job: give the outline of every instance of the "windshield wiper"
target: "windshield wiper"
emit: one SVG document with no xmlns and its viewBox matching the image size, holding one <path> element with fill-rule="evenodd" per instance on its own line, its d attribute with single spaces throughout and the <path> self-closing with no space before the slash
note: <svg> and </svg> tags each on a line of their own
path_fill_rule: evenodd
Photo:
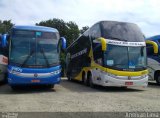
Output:
<svg viewBox="0 0 160 118">
<path fill-rule="evenodd" d="M 32 55 L 33 55 L 34 51 L 33 49 L 30 53 L 21 65 L 22 68 L 27 62 Z"/>
<path fill-rule="evenodd" d="M 43 48 L 40 48 L 40 51 L 43 55 L 47 65 L 47 67 L 50 67 L 49 64 L 48 60 L 46 56 Z"/>
</svg>

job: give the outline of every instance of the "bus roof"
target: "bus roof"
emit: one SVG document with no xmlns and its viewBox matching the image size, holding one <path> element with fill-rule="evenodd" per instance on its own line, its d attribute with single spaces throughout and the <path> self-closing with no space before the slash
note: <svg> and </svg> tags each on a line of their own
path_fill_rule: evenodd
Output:
<svg viewBox="0 0 160 118">
<path fill-rule="evenodd" d="M 103 30 L 107 30 L 108 31 L 107 34 L 109 35 L 115 33 L 112 31 L 116 31 L 115 34 L 117 33 L 119 29 L 117 29 L 117 25 L 120 25 L 124 27 L 124 30 L 126 30 L 126 28 L 131 27 L 132 29 L 136 29 L 139 31 L 137 32 L 141 32 L 141 31 L 137 25 L 133 23 L 127 22 L 112 21 L 107 20 L 105 21 L 100 21 L 94 24 L 80 36 L 70 44 L 67 48 L 67 49 L 71 47 L 79 38 L 80 37 L 84 35 L 85 33 L 90 31 L 94 26 L 99 25 L 100 27 L 100 29 L 103 37 L 103 34 L 105 34 L 105 32 L 103 32 Z M 139 40 L 138 38 L 134 38 L 136 39 L 130 42 L 136 41 L 134 42 L 144 42 L 144 36 L 141 34 L 143 33 L 137 33 L 141 35 L 141 40 Z M 125 39 L 120 39 L 116 38 L 111 40 L 115 40 L 126 41 Z M 126 37 L 128 36 L 124 36 L 127 38 L 131 36 Z M 133 30 L 135 31 L 137 30 Z M 105 29 L 106 28 L 108 29 Z"/>
<path fill-rule="evenodd" d="M 147 40 L 156 40 L 160 39 L 160 35 L 155 35 L 157 36 L 153 36 L 151 37 L 145 39 Z"/>
<path fill-rule="evenodd" d="M 54 32 L 58 32 L 58 30 L 54 28 L 42 26 L 13 26 L 12 29 L 26 30 L 40 31 Z"/>
<path fill-rule="evenodd" d="M 102 25 L 106 23 L 109 24 L 115 24 L 120 23 L 129 24 L 133 24 L 135 23 L 126 22 L 119 21 L 115 21 L 105 20 L 107 21 L 103 20 L 105 21 L 100 21 L 94 24 L 102 24 Z M 137 24 L 135 24 L 135 25 L 136 25 Z"/>
</svg>

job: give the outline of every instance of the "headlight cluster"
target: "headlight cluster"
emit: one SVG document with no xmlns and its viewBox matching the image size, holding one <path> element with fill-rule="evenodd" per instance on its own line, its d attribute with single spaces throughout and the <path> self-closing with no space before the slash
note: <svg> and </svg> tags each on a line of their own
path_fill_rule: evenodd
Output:
<svg viewBox="0 0 160 118">
<path fill-rule="evenodd" d="M 117 76 L 113 74 L 109 73 L 107 73 L 108 76 L 116 78 Z"/>
<path fill-rule="evenodd" d="M 147 74 L 146 74 L 141 77 L 142 79 L 147 77 L 149 75 Z"/>
<path fill-rule="evenodd" d="M 61 71 L 62 70 L 57 70 L 52 72 L 51 73 L 51 74 L 56 75 L 60 73 Z"/>
</svg>

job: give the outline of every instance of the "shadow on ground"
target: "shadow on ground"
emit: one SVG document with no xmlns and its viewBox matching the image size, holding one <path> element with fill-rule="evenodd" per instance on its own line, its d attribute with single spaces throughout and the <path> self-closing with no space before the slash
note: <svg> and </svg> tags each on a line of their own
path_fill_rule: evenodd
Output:
<svg viewBox="0 0 160 118">
<path fill-rule="evenodd" d="M 6 85 L 1 85 L 0 88 L 0 94 L 28 94 L 35 93 L 50 92 L 55 92 L 55 89 L 54 88 L 50 88 L 45 86 L 22 86 L 15 88 L 17 89 L 12 89 L 9 85 L 5 84 Z"/>
<path fill-rule="evenodd" d="M 160 88 L 160 84 L 159 86 L 156 82 L 149 82 L 148 85 L 149 87 L 156 88 Z"/>
<path fill-rule="evenodd" d="M 95 88 L 91 88 L 87 86 L 86 87 L 83 83 L 75 81 L 69 81 L 64 79 L 63 81 L 62 79 L 61 86 L 63 87 L 70 90 L 70 91 L 77 92 L 142 92 L 146 89 L 138 88 L 132 88 L 116 87 L 109 87 L 95 86 Z"/>
<path fill-rule="evenodd" d="M 19 87 L 15 90 L 12 90 L 10 86 L 6 84 L 2 85 L 0 85 L 0 94 L 27 94 L 47 92 L 65 92 L 62 89 L 73 92 L 116 92 L 114 93 L 119 92 L 142 92 L 147 90 L 147 89 L 140 87 L 131 88 L 129 87 L 130 88 L 114 87 L 108 87 L 96 86 L 95 88 L 91 88 L 87 86 L 86 86 L 80 82 L 74 81 L 69 81 L 65 78 L 63 78 L 59 86 L 56 85 L 55 88 L 49 88 L 45 86 L 27 86 Z M 155 83 L 149 83 L 149 86 L 147 87 L 155 88 L 160 87 L 160 86 Z"/>
</svg>

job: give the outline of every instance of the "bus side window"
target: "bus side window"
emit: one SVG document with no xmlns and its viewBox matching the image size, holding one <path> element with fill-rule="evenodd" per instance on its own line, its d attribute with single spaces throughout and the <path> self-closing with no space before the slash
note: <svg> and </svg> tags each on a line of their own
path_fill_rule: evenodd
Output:
<svg viewBox="0 0 160 118">
<path fill-rule="evenodd" d="M 147 50 L 147 55 L 149 56 L 153 56 L 154 55 L 154 51 L 153 46 L 152 44 L 146 44 Z"/>
<path fill-rule="evenodd" d="M 95 48 L 94 50 L 93 48 L 94 59 L 97 64 L 102 65 L 103 65 L 102 56 L 103 58 L 103 53 L 101 49 L 101 45 L 97 45 Z"/>
</svg>

